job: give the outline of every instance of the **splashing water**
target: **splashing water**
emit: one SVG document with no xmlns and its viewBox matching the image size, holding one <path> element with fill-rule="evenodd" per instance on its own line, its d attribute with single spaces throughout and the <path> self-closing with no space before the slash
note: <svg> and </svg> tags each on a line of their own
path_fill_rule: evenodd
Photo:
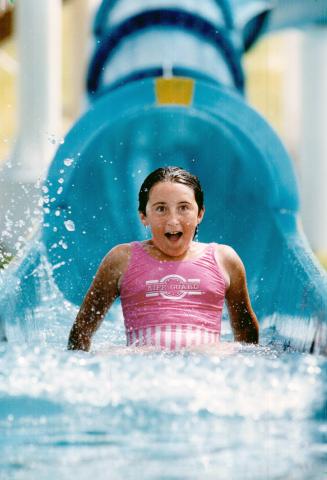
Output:
<svg viewBox="0 0 327 480">
<path fill-rule="evenodd" d="M 121 308 L 115 304 L 95 337 L 91 353 L 66 351 L 67 337 L 78 308 L 65 300 L 53 282 L 51 268 L 40 251 L 41 261 L 34 274 L 41 282 L 39 304 L 19 328 L 28 330 L 27 341 L 21 342 L 16 321 L 7 325 L 9 341 L 0 346 L 0 447 L 0 478 L 11 479 L 57 478 L 70 479 L 73 475 L 84 480 L 95 474 L 99 479 L 113 478 L 176 479 L 220 478 L 225 479 L 323 479 L 327 469 L 326 452 L 327 423 L 325 410 L 327 362 L 325 358 L 287 350 L 272 328 L 265 329 L 261 336 L 261 347 L 243 346 L 230 342 L 218 350 L 172 353 L 126 349 Z M 232 340 L 227 320 L 223 324 L 223 340 Z"/>
</svg>

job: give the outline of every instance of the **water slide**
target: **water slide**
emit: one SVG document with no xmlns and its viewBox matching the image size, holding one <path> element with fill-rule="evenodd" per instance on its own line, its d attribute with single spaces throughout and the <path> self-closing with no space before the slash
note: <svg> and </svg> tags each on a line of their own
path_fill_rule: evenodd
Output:
<svg viewBox="0 0 327 480">
<path fill-rule="evenodd" d="M 308 1 L 148 0 L 113 0 L 101 2 L 94 24 L 94 51 L 90 62 L 87 80 L 89 108 L 73 127 L 56 153 L 43 188 L 44 216 L 42 226 L 23 259 L 11 265 L 0 278 L 0 334 L 6 339 L 29 338 L 36 324 L 35 312 L 56 290 L 69 302 L 80 304 L 102 257 L 115 244 L 143 238 L 145 234 L 137 216 L 137 192 L 144 177 L 154 169 L 165 164 L 176 164 L 190 170 L 200 177 L 206 196 L 206 216 L 199 233 L 199 241 L 232 244 L 245 263 L 252 304 L 263 326 L 275 329 L 285 340 L 285 344 L 300 350 L 327 353 L 327 279 L 310 249 L 301 228 L 298 190 L 292 161 L 276 134 L 265 120 L 247 104 L 244 94 L 244 74 L 241 61 L 244 53 L 262 34 L 292 26 L 300 27 L 326 21 L 327 1 Z"/>
</svg>

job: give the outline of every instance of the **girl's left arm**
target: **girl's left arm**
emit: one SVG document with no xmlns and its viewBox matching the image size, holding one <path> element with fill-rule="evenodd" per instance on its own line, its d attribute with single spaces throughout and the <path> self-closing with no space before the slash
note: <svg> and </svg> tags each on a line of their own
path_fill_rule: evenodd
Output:
<svg viewBox="0 0 327 480">
<path fill-rule="evenodd" d="M 230 285 L 226 293 L 226 298 L 230 319 L 231 325 L 234 335 L 235 341 L 258 344 L 259 338 L 259 324 L 255 314 L 252 308 L 249 296 L 246 279 L 246 274 L 244 266 L 241 260 L 235 251 L 229 247 L 225 259 L 226 270 L 228 271 L 230 280 Z"/>
</svg>

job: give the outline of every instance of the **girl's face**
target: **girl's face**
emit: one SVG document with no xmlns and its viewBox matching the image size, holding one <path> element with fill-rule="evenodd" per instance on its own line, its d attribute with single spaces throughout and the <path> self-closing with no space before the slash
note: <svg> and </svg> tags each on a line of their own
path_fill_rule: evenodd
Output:
<svg viewBox="0 0 327 480">
<path fill-rule="evenodd" d="M 140 217 L 143 224 L 151 227 L 153 244 L 162 252 L 168 256 L 180 256 L 184 254 L 190 246 L 193 239 L 196 227 L 202 220 L 204 213 L 204 208 L 199 212 L 198 206 L 196 202 L 193 189 L 191 187 L 178 183 L 167 181 L 156 183 L 151 189 L 149 193 L 149 199 L 146 208 L 146 215 L 140 212 Z"/>
</svg>

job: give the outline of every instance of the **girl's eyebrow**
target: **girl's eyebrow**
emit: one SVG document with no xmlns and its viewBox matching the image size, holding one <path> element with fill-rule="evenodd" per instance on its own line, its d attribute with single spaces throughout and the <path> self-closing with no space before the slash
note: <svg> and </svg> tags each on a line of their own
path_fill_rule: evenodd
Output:
<svg viewBox="0 0 327 480">
<path fill-rule="evenodd" d="M 156 202 L 152 205 L 155 206 L 160 204 L 161 206 L 162 204 L 164 205 L 167 203 L 163 201 L 159 201 L 157 202 Z M 180 205 L 181 204 L 190 204 L 192 203 L 186 200 L 184 200 L 177 203 Z"/>
</svg>

